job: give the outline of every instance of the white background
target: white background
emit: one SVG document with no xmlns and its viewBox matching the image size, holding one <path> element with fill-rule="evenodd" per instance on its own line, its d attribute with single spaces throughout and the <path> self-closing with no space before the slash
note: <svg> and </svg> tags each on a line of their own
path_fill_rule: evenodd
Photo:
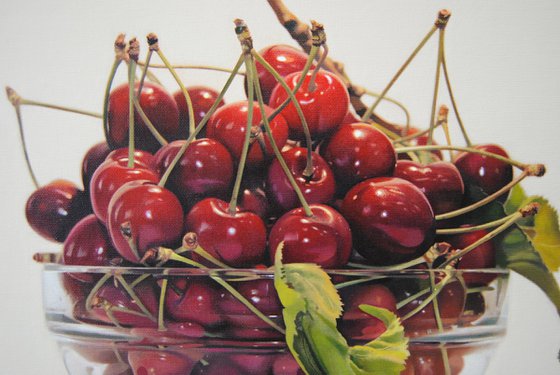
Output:
<svg viewBox="0 0 560 375">
<path fill-rule="evenodd" d="M 352 80 L 379 92 L 430 27 L 438 10 L 445 7 L 454 11 L 447 32 L 447 56 L 452 81 L 464 120 L 475 142 L 497 142 L 507 147 L 511 156 L 520 160 L 546 163 L 549 171 L 545 177 L 523 183 L 528 193 L 546 195 L 560 208 L 560 129 L 560 3 L 553 1 L 446 1 L 288 1 L 288 5 L 304 20 L 317 19 L 325 24 L 333 57 L 344 61 Z M 113 59 L 113 40 L 119 31 L 142 39 L 150 31 L 158 32 L 162 49 L 174 62 L 201 63 L 231 67 L 237 59 L 239 49 L 231 21 L 237 17 L 245 18 L 253 32 L 257 49 L 272 43 L 292 43 L 264 1 L 89 1 L 19 1 L 2 1 L 0 8 L 0 34 L 2 38 L 2 52 L 0 56 L 0 84 L 12 86 L 28 98 L 100 111 L 105 81 Z M 43 241 L 26 226 L 23 209 L 27 197 L 33 190 L 18 143 L 16 117 L 8 102 L 0 99 L 0 189 L 2 253 L 0 268 L 0 374 L 64 374 L 64 369 L 55 344 L 46 330 L 41 309 L 40 277 L 41 267 L 31 260 L 32 253 L 42 250 L 58 250 L 57 245 Z M 487 374 L 559 374 L 560 321 L 554 309 L 538 289 L 515 275 L 511 284 L 509 333 L 493 359 Z M 24 108 L 23 113 L 32 160 L 42 184 L 61 177 L 78 182 L 81 158 L 87 148 L 103 138 L 99 120 L 41 109 Z M 407 104 L 417 125 L 424 126 L 428 123 L 435 67 L 436 45 L 434 38 L 390 93 Z M 182 74 L 187 84 L 209 83 L 218 88 L 226 77 L 220 73 L 191 72 Z M 242 98 L 239 85 L 228 97 L 229 101 Z M 450 104 L 448 98 L 442 95 L 442 103 Z M 175 90 L 171 79 L 165 81 Z"/>
</svg>

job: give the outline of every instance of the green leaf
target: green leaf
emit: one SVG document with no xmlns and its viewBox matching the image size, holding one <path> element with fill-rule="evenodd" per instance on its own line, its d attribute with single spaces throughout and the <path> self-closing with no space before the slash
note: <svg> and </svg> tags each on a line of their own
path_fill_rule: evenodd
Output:
<svg viewBox="0 0 560 375">
<path fill-rule="evenodd" d="M 338 374 L 373 374 L 398 375 L 404 368 L 404 363 L 409 354 L 407 350 L 408 341 L 399 320 L 388 310 L 371 306 L 360 306 L 368 313 L 378 318 L 385 323 L 388 330 L 377 339 L 363 346 L 349 347 L 345 339 L 337 329 L 336 319 L 342 314 L 342 304 L 337 291 L 327 274 L 316 264 L 282 264 L 282 244 L 275 255 L 275 286 L 279 297 L 284 307 L 283 316 L 286 327 L 286 342 L 295 359 L 307 375 Z"/>
<path fill-rule="evenodd" d="M 560 265 L 560 231 L 557 211 L 553 208 L 547 200 L 541 197 L 532 197 L 532 201 L 540 203 L 540 207 L 538 212 L 534 218 L 534 235 L 532 239 L 533 246 L 539 253 L 548 269 L 552 272 L 558 272 Z"/>
<path fill-rule="evenodd" d="M 505 212 L 508 215 L 513 213 L 520 209 L 524 203 L 527 197 L 523 189 L 520 184 L 516 184 L 511 190 L 507 201 L 504 206 Z"/>
</svg>

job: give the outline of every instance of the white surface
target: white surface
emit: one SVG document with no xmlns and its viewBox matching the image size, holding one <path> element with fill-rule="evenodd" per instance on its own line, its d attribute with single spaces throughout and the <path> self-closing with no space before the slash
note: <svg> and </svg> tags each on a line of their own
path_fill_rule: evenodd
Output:
<svg viewBox="0 0 560 375">
<path fill-rule="evenodd" d="M 454 12 L 447 31 L 447 56 L 452 81 L 464 120 L 476 142 L 496 141 L 506 146 L 515 159 L 547 163 L 549 172 L 544 178 L 527 181 L 524 185 L 528 192 L 546 195 L 560 208 L 560 150 L 559 143 L 560 94 L 560 3 L 552 1 L 529 2 L 481 1 L 288 1 L 303 20 L 317 19 L 326 25 L 332 56 L 345 62 L 348 74 L 357 82 L 379 92 L 417 43 L 429 29 L 439 8 L 447 7 Z M 239 49 L 231 21 L 237 17 L 245 18 L 252 30 L 257 48 L 276 42 L 292 43 L 264 1 L 184 1 L 150 2 L 98 1 L 92 2 L 19 0 L 0 4 L 0 33 L 4 42 L 0 59 L 0 85 L 10 85 L 31 99 L 60 103 L 100 111 L 104 84 L 113 58 L 112 43 L 118 32 L 141 38 L 153 30 L 159 34 L 162 49 L 172 61 L 232 66 L 237 58 Z M 32 262 L 31 255 L 38 250 L 56 250 L 57 246 L 42 240 L 26 226 L 23 212 L 24 202 L 33 189 L 19 148 L 15 114 L 7 101 L 0 100 L 2 166 L 0 170 L 1 232 L 4 245 L 0 274 L 2 288 L 0 292 L 0 374 L 64 374 L 64 369 L 55 345 L 48 335 L 41 312 L 40 267 Z M 514 277 L 511 284 L 509 332 L 493 360 L 487 374 L 559 374 L 560 321 L 553 308 L 538 289 L 519 277 Z M 43 109 L 25 108 L 23 112 L 32 159 L 42 183 L 61 177 L 78 182 L 80 161 L 85 150 L 103 137 L 99 121 Z M 390 93 L 409 105 L 415 124 L 424 125 L 428 122 L 433 85 L 436 45 L 434 38 Z M 211 82 L 217 88 L 226 77 L 219 73 L 193 72 L 182 74 L 188 84 Z M 241 98 L 242 90 L 238 86 L 228 100 Z M 449 104 L 448 99 L 442 95 L 442 102 Z"/>
</svg>

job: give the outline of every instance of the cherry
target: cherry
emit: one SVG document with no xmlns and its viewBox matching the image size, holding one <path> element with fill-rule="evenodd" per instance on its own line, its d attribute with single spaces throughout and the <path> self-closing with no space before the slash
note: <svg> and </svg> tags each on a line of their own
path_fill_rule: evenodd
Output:
<svg viewBox="0 0 560 375">
<path fill-rule="evenodd" d="M 435 214 L 439 214 L 455 210 L 460 208 L 463 200 L 464 192 L 464 184 L 459 170 L 451 162 L 435 162 L 425 165 L 413 161 L 405 160 L 398 160 L 393 176 L 410 181 L 424 193 L 430 203 Z"/>
<path fill-rule="evenodd" d="M 128 181 L 139 180 L 148 180 L 157 183 L 160 177 L 154 171 L 147 169 L 143 163 L 135 161 L 134 168 L 128 168 L 128 160 L 122 159 L 115 161 L 107 161 L 100 166 L 93 175 L 90 184 L 90 195 L 92 207 L 95 214 L 103 223 L 107 223 L 107 212 L 110 200 L 115 192 Z"/>
<path fill-rule="evenodd" d="M 266 244 L 266 228 L 261 218 L 252 212 L 241 212 L 238 207 L 233 215 L 229 211 L 229 204 L 217 198 L 206 198 L 195 205 L 187 215 L 185 221 L 186 232 L 193 232 L 197 234 L 199 245 L 214 257 L 232 267 L 242 267 L 254 265 L 263 261 Z M 192 254 L 195 259 L 200 259 L 196 254 Z"/>
<path fill-rule="evenodd" d="M 69 274 L 71 273 L 61 273 L 60 276 L 61 283 L 64 290 L 72 303 L 73 304 L 80 300 L 84 300 L 87 293 L 87 284 L 80 281 L 74 277 Z"/>
<path fill-rule="evenodd" d="M 129 295 L 120 282 L 118 284 L 110 282 L 106 282 L 97 292 L 92 299 L 93 306 L 91 312 L 94 317 L 99 320 L 111 324 L 115 324 L 115 321 L 122 326 L 137 327 L 157 327 L 156 319 L 150 319 L 148 316 L 142 315 L 142 310 L 136 301 Z M 147 279 L 134 286 L 134 292 L 142 304 L 153 317 L 157 316 L 158 306 L 158 299 L 155 291 L 156 287 L 153 280 Z"/>
<path fill-rule="evenodd" d="M 209 87 L 203 86 L 192 86 L 186 88 L 191 100 L 194 114 L 195 126 L 199 124 L 216 100 L 219 95 L 217 91 Z M 189 119 L 187 103 L 182 90 L 178 90 L 173 95 L 174 99 L 177 104 L 179 111 L 179 121 L 182 129 L 189 129 Z M 225 104 L 223 100 L 221 100 L 218 106 L 218 108 Z M 200 137 L 204 137 L 204 128 L 199 135 Z"/>
<path fill-rule="evenodd" d="M 497 159 L 491 157 L 478 154 L 465 152 L 458 155 L 455 161 L 455 164 L 460 172 L 466 184 L 472 184 L 481 188 L 485 193 L 489 195 L 495 192 L 513 180 L 513 167 L 509 164 Z M 476 149 L 496 154 L 508 158 L 507 152 L 499 146 L 494 144 L 487 144 L 474 146 Z"/>
<path fill-rule="evenodd" d="M 179 201 L 173 193 L 149 180 L 134 180 L 126 183 L 117 190 L 111 199 L 108 210 L 108 219 L 107 226 L 116 249 L 127 260 L 134 263 L 139 263 L 142 257 L 149 248 L 160 246 L 172 246 L 179 241 L 183 233 L 183 210 Z"/>
<path fill-rule="evenodd" d="M 144 82 L 142 90 L 138 99 L 141 107 L 151 122 L 162 136 L 169 141 L 178 139 L 183 130 L 186 137 L 187 131 L 179 127 L 179 111 L 176 103 L 172 96 L 156 83 Z M 129 85 L 126 83 L 117 87 L 111 92 L 109 100 L 108 117 L 108 128 L 107 141 L 112 148 L 124 147 L 128 145 L 129 117 Z M 135 109 L 135 146 L 140 149 L 154 152 L 161 147 L 159 143 L 149 130 Z M 138 89 L 138 83 L 134 86 Z"/>
<path fill-rule="evenodd" d="M 128 354 L 128 360 L 135 375 L 169 375 L 190 374 L 191 371 L 196 363 L 189 357 L 168 349 L 158 349 L 154 348 L 153 350 L 131 350 Z"/>
<path fill-rule="evenodd" d="M 355 114 L 351 108 L 349 108 L 343 120 L 342 121 L 342 125 L 347 125 L 361 122 L 361 121 L 360 117 Z"/>
<path fill-rule="evenodd" d="M 426 133 L 425 135 L 421 135 L 414 138 L 408 141 L 408 146 L 423 146 L 428 145 L 428 139 L 429 137 Z M 444 160 L 443 155 L 441 150 L 433 150 L 429 151 L 433 157 L 438 158 L 435 160 Z M 406 133 L 405 131 L 405 136 L 410 136 L 420 132 L 420 130 L 411 126 Z M 402 153 L 398 155 L 399 159 L 409 159 L 409 157 L 406 153 Z M 431 145 L 437 145 L 436 141 L 432 140 Z"/>
<path fill-rule="evenodd" d="M 335 210 L 331 207 L 319 204 L 311 204 L 310 208 L 313 216 L 307 217 L 303 208 L 297 208 L 288 212 L 278 219 L 272 228 L 269 237 L 269 249 L 270 259 L 274 259 L 279 243 L 284 242 L 283 252 L 283 263 L 313 262 L 324 268 L 339 268 L 346 265 L 350 257 L 352 246 L 352 240 L 349 226 L 345 219 Z"/>
<path fill-rule="evenodd" d="M 307 148 L 296 147 L 282 153 L 282 156 L 304 196 L 305 200 L 309 203 L 327 203 L 331 201 L 334 196 L 336 187 L 334 175 L 330 168 L 321 156 L 314 152 L 312 153 L 313 171 L 312 176 L 308 177 L 304 176 L 304 172 L 307 164 Z M 279 161 L 277 159 L 272 162 L 269 168 L 267 176 L 267 189 L 268 195 L 273 203 L 282 213 L 299 206 L 299 200 Z"/>
<path fill-rule="evenodd" d="M 496 250 L 492 241 L 487 241 L 472 250 L 460 259 L 457 265 L 457 269 L 477 269 L 492 268 L 496 267 Z M 460 250 L 465 248 L 471 244 L 477 241 L 489 233 L 488 230 L 483 229 L 476 231 L 442 237 L 442 241 L 448 242 L 455 249 Z M 470 273 L 468 272 L 463 274 L 463 279 L 468 286 L 480 286 L 487 285 L 497 277 L 493 274 L 477 273 Z M 468 227 L 468 225 L 463 225 L 460 227 Z"/>
<path fill-rule="evenodd" d="M 229 191 L 233 178 L 233 163 L 230 153 L 222 144 L 214 140 L 206 138 L 201 138 L 191 143 L 171 173 L 167 183 L 169 189 L 174 192 L 184 206 L 190 208 L 197 202 L 206 197 L 212 197 L 225 198 Z M 161 148 L 155 155 L 158 172 L 163 175 L 185 142 L 181 140 L 171 143 Z"/>
<path fill-rule="evenodd" d="M 27 221 L 33 230 L 46 239 L 57 242 L 63 242 L 74 225 L 82 218 L 92 212 L 87 195 L 72 182 L 64 180 L 56 180 L 39 188 L 31 194 L 26 203 L 25 212 Z"/>
<path fill-rule="evenodd" d="M 247 127 L 248 101 L 240 101 L 228 104 L 217 110 L 212 116 L 208 124 L 207 133 L 209 137 L 217 140 L 226 146 L 234 158 L 239 161 L 241 155 Z M 273 150 L 267 135 L 260 129 L 256 126 L 262 121 L 261 113 L 257 103 L 255 102 L 253 108 L 253 113 L 252 128 L 248 130 L 257 135 L 250 147 L 247 156 L 247 166 L 250 168 L 263 168 L 273 156 Z M 286 142 L 288 137 L 288 127 L 286 121 L 281 115 L 277 115 L 269 124 L 272 132 L 272 136 L 280 150 Z M 273 111 L 272 107 L 264 106 L 266 116 L 270 116 Z"/>
<path fill-rule="evenodd" d="M 321 69 L 317 74 L 315 80 L 315 89 L 311 92 L 308 86 L 313 72 L 308 72 L 301 87 L 295 95 L 300 105 L 306 120 L 312 137 L 316 139 L 328 136 L 342 124 L 349 107 L 349 96 L 346 88 L 338 77 Z M 293 103 L 289 103 L 281 112 L 288 124 L 290 131 L 290 138 L 304 140 L 303 128 L 295 107 Z M 277 85 L 272 92 L 269 103 L 270 107 L 277 108 L 289 97 L 282 85 Z M 285 77 L 286 82 L 291 89 L 295 87 L 301 76 L 300 72 L 296 72 Z"/>
<path fill-rule="evenodd" d="M 134 158 L 135 164 L 144 166 L 147 169 L 156 170 L 155 156 L 149 152 L 144 150 L 136 149 L 134 152 Z M 129 158 L 129 147 L 123 147 L 112 151 L 106 156 L 106 161 L 117 161 L 121 160 L 127 162 Z"/>
<path fill-rule="evenodd" d="M 166 311 L 170 317 L 179 322 L 193 322 L 201 325 L 205 327 L 215 326 L 223 322 L 224 317 L 216 308 L 223 297 L 217 287 L 200 280 L 185 278 L 173 278 L 171 284 L 166 290 L 165 303 Z"/>
<path fill-rule="evenodd" d="M 165 330 L 161 330 L 158 328 L 132 328 L 130 332 L 131 335 L 142 338 L 141 343 L 149 345 L 165 345 L 181 343 L 185 342 L 185 339 L 199 339 L 204 337 L 206 332 L 205 327 L 193 322 L 183 322 L 165 321 Z"/>
<path fill-rule="evenodd" d="M 287 76 L 289 74 L 303 70 L 306 64 L 308 57 L 303 51 L 287 45 L 271 45 L 260 50 L 259 53 L 263 58 L 266 61 L 283 77 Z M 268 104 L 272 92 L 277 83 L 273 75 L 266 70 L 260 63 L 256 62 L 256 68 L 262 92 L 264 102 Z M 247 88 L 247 84 L 245 80 L 245 88 Z"/>
<path fill-rule="evenodd" d="M 362 311 L 358 306 L 364 304 L 384 308 L 396 314 L 397 310 L 396 303 L 396 299 L 392 292 L 385 286 L 378 284 L 362 284 L 346 288 L 341 289 L 341 296 L 344 306 L 344 310 L 340 324 L 340 330 L 345 337 L 350 340 L 365 340 L 370 341 L 381 335 L 386 329 L 384 323 L 380 320 Z"/>
<path fill-rule="evenodd" d="M 466 325 L 471 324 L 477 320 L 482 317 L 486 310 L 486 303 L 483 294 L 479 292 L 475 292 L 473 293 L 468 293 L 466 296 L 465 305 L 462 313 L 460 319 L 460 325 Z"/>
<path fill-rule="evenodd" d="M 256 174 L 244 174 L 241 189 L 240 188 L 241 193 L 238 200 L 238 206 L 241 211 L 249 211 L 255 213 L 265 221 L 269 219 L 271 212 L 271 207 L 265 190 L 263 178 Z"/>
<path fill-rule="evenodd" d="M 393 145 L 389 138 L 371 125 L 363 123 L 353 123 L 348 125 L 341 126 L 331 138 L 327 140 L 326 145 L 322 145 L 320 152 L 334 172 L 339 189 L 344 193 L 353 185 L 368 178 L 391 175 L 395 167 L 396 155 Z"/>
<path fill-rule="evenodd" d="M 273 367 L 272 375 L 305 375 L 304 371 L 302 370 L 297 362 L 290 353 L 283 354 L 277 355 L 273 363 Z"/>
<path fill-rule="evenodd" d="M 62 256 L 62 263 L 68 265 L 91 266 L 111 266 L 111 260 L 119 255 L 114 250 L 104 225 L 96 218 L 95 214 L 90 214 L 78 222 L 70 232 L 64 244 Z M 81 272 L 79 273 L 69 273 L 68 275 L 80 281 L 88 283 L 95 281 L 98 277 L 94 274 Z"/>
<path fill-rule="evenodd" d="M 111 151 L 111 150 L 106 142 L 100 142 L 91 147 L 86 153 L 82 161 L 82 178 L 84 189 L 87 191 L 89 188 L 91 178 L 96 169 L 103 163 Z"/>
<path fill-rule="evenodd" d="M 403 179 L 392 177 L 379 177 L 366 180 L 354 186 L 346 195 L 341 206 L 341 212 L 350 224 L 355 248 L 369 263 L 379 265 L 396 264 L 412 260 L 424 254 L 433 243 L 435 235 L 435 223 L 433 211 L 425 195 L 413 184 Z"/>
<path fill-rule="evenodd" d="M 409 347 L 410 352 L 410 356 L 407 361 L 407 367 L 405 371 L 410 371 L 401 374 L 422 375 L 435 375 L 448 374 L 445 369 L 445 365 L 442 350 L 439 346 L 435 345 L 431 346 L 428 344 L 422 345 L 414 344 Z M 450 369 L 452 371 L 448 375 L 456 375 L 460 374 L 464 366 L 464 361 L 461 350 L 459 350 L 452 348 L 446 348 Z"/>
</svg>

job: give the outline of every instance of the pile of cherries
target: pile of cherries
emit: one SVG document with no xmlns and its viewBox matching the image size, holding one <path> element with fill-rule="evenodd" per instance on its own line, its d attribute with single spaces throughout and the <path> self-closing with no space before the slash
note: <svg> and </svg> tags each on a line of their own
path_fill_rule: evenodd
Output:
<svg viewBox="0 0 560 375">
<path fill-rule="evenodd" d="M 467 219 L 435 220 L 436 216 L 472 204 L 466 199 L 465 186 L 476 186 L 490 196 L 513 180 L 512 166 L 504 161 L 480 153 L 462 152 L 452 162 L 444 161 L 440 151 L 422 151 L 432 162 L 422 163 L 396 151 L 393 140 L 370 123 L 361 121 L 350 106 L 347 88 L 337 76 L 325 70 L 310 70 L 295 95 L 308 126 L 312 142 L 309 146 L 295 103 L 290 103 L 270 120 L 271 135 L 283 158 L 276 157 L 268 132 L 264 130 L 258 104 L 250 106 L 247 100 L 225 104 L 222 100 L 199 136 L 190 143 L 175 165 L 174 159 L 185 145 L 189 126 L 188 104 L 181 90 L 172 95 L 156 83 L 145 81 L 137 96 L 144 113 L 168 143 L 161 145 L 138 112 L 134 112 L 134 153 L 129 150 L 129 84 L 114 87 L 109 97 L 106 140 L 88 149 L 82 163 L 83 190 L 69 181 L 57 180 L 36 190 L 27 201 L 26 214 L 30 226 L 46 239 L 64 243 L 60 260 L 64 265 L 97 266 L 186 266 L 174 258 L 165 257 L 162 249 L 173 249 L 175 254 L 204 267 L 265 269 L 271 265 L 276 251 L 283 244 L 283 262 L 313 262 L 328 270 L 363 266 L 398 267 L 422 258 L 436 243 L 449 243 L 450 253 L 464 248 L 488 234 L 487 229 L 441 237 L 435 233 L 438 228 L 472 225 Z M 246 340 L 282 339 L 281 333 L 248 309 L 246 305 L 221 285 L 183 277 L 146 277 L 142 279 L 86 273 L 65 273 L 62 283 L 75 303 L 74 318 L 85 322 L 131 328 L 144 337 L 180 337 L 201 338 L 219 335 Z M 403 317 L 423 303 L 426 293 L 397 309 L 397 303 L 421 291 L 426 286 L 407 280 L 398 283 L 370 282 L 340 290 L 345 307 L 340 323 L 341 332 L 350 340 L 372 340 L 385 330 L 381 322 L 358 309 L 363 303 L 388 308 Z M 128 352 L 128 360 L 135 374 L 154 373 L 210 374 L 227 367 L 228 374 L 238 367 L 239 373 L 296 374 L 297 364 L 271 356 L 250 371 L 242 367 L 256 364 L 255 359 L 233 358 L 228 365 L 221 361 L 212 368 L 212 358 L 205 358 L 206 366 L 192 357 L 155 351 Z M 487 286 L 493 277 L 467 277 L 447 282 L 437 297 L 439 313 L 445 327 L 468 323 L 485 312 L 482 293 L 467 293 L 467 288 Z M 235 283 L 236 291 L 264 314 L 282 326 L 281 307 L 271 278 Z M 308 59 L 307 54 L 288 46 L 273 45 L 259 52 L 293 90 Z M 256 67 L 265 104 L 264 113 L 270 117 L 289 97 L 286 91 L 259 62 Z M 428 304 L 402 322 L 410 337 L 437 330 L 433 303 Z M 490 240 L 460 259 L 456 268 L 495 268 L 495 248 Z M 187 87 L 197 125 L 218 98 L 218 92 L 210 87 Z M 441 373 L 442 360 L 426 349 L 412 356 L 407 373 L 423 374 L 432 362 L 432 373 Z M 161 291 L 165 294 L 164 311 L 165 332 L 158 330 L 158 305 Z M 242 158 L 244 163 L 242 183 L 237 197 L 229 201 Z M 473 148 L 507 157 L 505 150 L 489 143 Z M 242 152 L 246 131 L 252 134 L 246 159 Z M 427 135 L 416 137 L 410 144 L 427 144 Z M 252 125 L 247 124 L 247 111 L 253 107 Z M 414 267 L 428 268 L 428 262 L 415 262 Z M 400 136 L 413 133 L 403 127 Z M 291 175 L 284 173 L 284 162 Z"/>
</svg>

